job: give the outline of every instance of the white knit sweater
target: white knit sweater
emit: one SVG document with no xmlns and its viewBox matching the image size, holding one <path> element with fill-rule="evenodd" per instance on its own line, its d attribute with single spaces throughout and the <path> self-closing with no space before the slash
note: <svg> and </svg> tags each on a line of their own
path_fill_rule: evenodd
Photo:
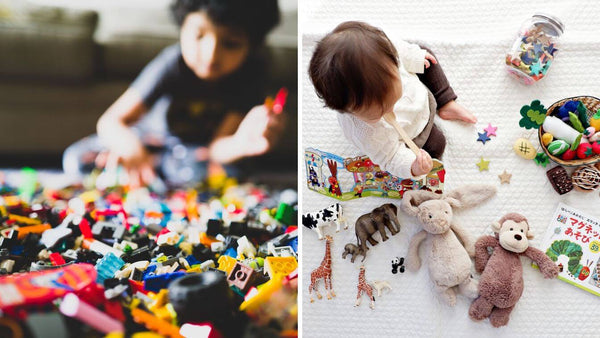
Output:
<svg viewBox="0 0 600 338">
<path fill-rule="evenodd" d="M 338 121 L 342 129 L 344 136 L 356 146 L 375 163 L 379 165 L 382 169 L 402 178 L 412 177 L 411 166 L 416 158 L 415 154 L 410 150 L 400 138 L 394 128 L 382 119 L 374 123 L 363 122 L 351 113 L 338 113 Z M 415 73 L 423 73 L 424 69 L 425 51 L 417 45 L 408 43 L 402 40 L 393 41 L 400 58 L 400 75 L 403 93 L 401 98 L 395 104 L 393 110 L 397 121 L 412 139 L 421 133 L 426 126 L 430 116 L 428 90 Z"/>
</svg>

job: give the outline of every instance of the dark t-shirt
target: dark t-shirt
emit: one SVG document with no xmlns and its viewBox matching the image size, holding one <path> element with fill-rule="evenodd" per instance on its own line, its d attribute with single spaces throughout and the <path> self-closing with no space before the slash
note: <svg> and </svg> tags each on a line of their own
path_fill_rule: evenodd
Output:
<svg viewBox="0 0 600 338">
<path fill-rule="evenodd" d="M 243 65 L 233 73 L 215 81 L 206 81 L 198 78 L 184 62 L 179 43 L 166 48 L 146 66 L 133 83 L 131 87 L 138 92 L 147 108 L 151 109 L 159 99 L 166 98 L 169 102 L 167 110 L 166 119 L 169 132 L 186 143 L 206 145 L 212 140 L 217 129 L 227 114 L 233 112 L 244 115 L 254 106 L 264 103 L 266 76 L 264 62 L 258 55 L 249 55 Z"/>
</svg>

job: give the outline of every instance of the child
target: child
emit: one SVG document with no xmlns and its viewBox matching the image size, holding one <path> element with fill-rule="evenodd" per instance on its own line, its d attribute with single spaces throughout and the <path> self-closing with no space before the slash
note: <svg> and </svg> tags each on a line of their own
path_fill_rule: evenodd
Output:
<svg viewBox="0 0 600 338">
<path fill-rule="evenodd" d="M 338 121 L 346 138 L 385 170 L 400 177 L 420 176 L 429 173 L 433 167 L 432 158 L 441 158 L 445 147 L 445 136 L 432 122 L 437 108 L 440 118 L 475 123 L 477 119 L 463 107 L 455 102 L 456 97 L 436 59 L 430 51 L 400 40 L 393 44 L 381 30 L 365 23 L 349 21 L 339 25 L 319 42 L 310 61 L 309 74 L 318 96 L 324 100 L 326 106 L 338 111 Z M 407 148 L 393 127 L 382 120 L 382 115 L 392 111 L 398 122 L 421 149 L 417 156 Z"/>
<path fill-rule="evenodd" d="M 134 187 L 154 182 L 157 160 L 148 150 L 148 145 L 164 145 L 164 137 L 156 142 L 152 140 L 153 135 L 144 135 L 132 127 L 141 117 L 154 108 L 166 107 L 166 117 L 157 123 L 166 123 L 167 135 L 175 136 L 177 140 L 193 149 L 192 160 L 226 164 L 245 157 L 263 154 L 271 147 L 274 137 L 281 131 L 282 121 L 263 104 L 265 97 L 264 88 L 266 71 L 259 53 L 266 35 L 280 21 L 277 0 L 248 1 L 244 0 L 175 0 L 171 8 L 180 28 L 180 40 L 178 44 L 168 47 L 149 63 L 127 90 L 100 118 L 97 124 L 98 137 L 92 136 L 66 149 L 62 164 L 66 172 L 78 173 L 83 165 L 95 163 L 108 169 L 121 165 L 128 174 L 130 185 Z"/>
</svg>

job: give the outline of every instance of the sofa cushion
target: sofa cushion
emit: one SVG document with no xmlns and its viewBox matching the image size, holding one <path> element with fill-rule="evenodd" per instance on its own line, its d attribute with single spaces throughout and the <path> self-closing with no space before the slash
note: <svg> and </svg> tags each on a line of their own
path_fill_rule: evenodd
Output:
<svg viewBox="0 0 600 338">
<path fill-rule="evenodd" d="M 39 78 L 70 81 L 81 81 L 90 79 L 95 74 L 98 55 L 93 39 L 94 31 L 99 17 L 94 11 L 65 9 L 48 7 L 28 9 L 25 15 L 17 15 L 0 18 L 0 74 L 16 78 Z"/>
</svg>

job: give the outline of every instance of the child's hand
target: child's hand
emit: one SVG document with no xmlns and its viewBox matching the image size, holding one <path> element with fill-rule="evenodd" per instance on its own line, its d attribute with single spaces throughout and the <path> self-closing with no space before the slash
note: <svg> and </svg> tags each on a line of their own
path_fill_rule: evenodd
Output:
<svg viewBox="0 0 600 338">
<path fill-rule="evenodd" d="M 274 114 L 268 110 L 265 104 L 253 107 L 248 114 L 243 119 L 234 135 L 233 135 L 237 142 L 242 156 L 255 156 L 260 155 L 268 151 L 280 135 L 283 129 L 283 114 Z"/>
<path fill-rule="evenodd" d="M 232 162 L 244 157 L 261 155 L 268 151 L 280 135 L 283 130 L 284 122 L 284 114 L 274 114 L 264 105 L 260 105 L 252 108 L 239 124 L 236 131 L 233 135 L 219 138 L 214 141 L 210 146 L 208 151 L 210 160 L 223 164 Z"/>
<path fill-rule="evenodd" d="M 425 150 L 421 149 L 415 160 L 411 166 L 411 171 L 414 176 L 419 176 L 424 175 L 428 173 L 432 170 L 433 166 L 433 162 L 430 156 Z"/>
<path fill-rule="evenodd" d="M 103 167 L 108 171 L 116 172 L 118 165 L 120 164 L 126 172 L 128 177 L 130 188 L 137 188 L 144 185 L 149 185 L 153 183 L 156 178 L 156 175 L 153 168 L 153 158 L 141 144 L 138 146 L 125 146 L 118 150 L 101 153 L 97 156 L 96 163 L 98 167 Z"/>
<path fill-rule="evenodd" d="M 437 62 L 436 58 L 432 55 L 426 51 L 425 58 L 424 62 L 425 68 L 429 68 L 431 65 L 432 64 L 437 64 Z"/>
</svg>

